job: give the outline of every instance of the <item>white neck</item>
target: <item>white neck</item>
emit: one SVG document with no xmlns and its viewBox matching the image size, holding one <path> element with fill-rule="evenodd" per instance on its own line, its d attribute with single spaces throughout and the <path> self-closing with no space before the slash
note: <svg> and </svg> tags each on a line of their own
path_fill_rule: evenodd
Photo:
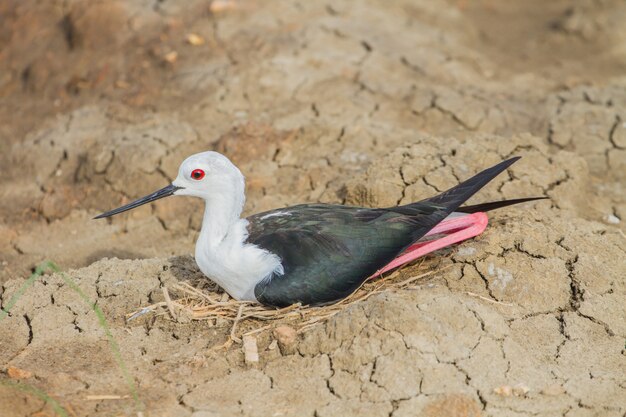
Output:
<svg viewBox="0 0 626 417">
<path fill-rule="evenodd" d="M 243 190 L 240 192 L 233 192 L 238 190 L 231 190 L 228 192 L 215 192 L 209 197 L 205 199 L 205 208 L 199 240 L 210 245 L 218 244 L 223 241 L 240 218 L 245 200 L 245 196 Z"/>
<path fill-rule="evenodd" d="M 195 256 L 197 264 L 203 273 L 218 284 L 234 298 L 240 300 L 256 300 L 254 296 L 254 288 L 258 282 L 274 273 L 282 274 L 282 267 L 280 259 L 276 256 L 252 244 L 245 243 L 248 236 L 247 226 L 249 221 L 240 218 L 245 198 L 243 187 L 225 187 L 221 190 L 213 190 L 211 197 L 205 199 L 206 203 L 201 231 L 196 244 Z"/>
</svg>

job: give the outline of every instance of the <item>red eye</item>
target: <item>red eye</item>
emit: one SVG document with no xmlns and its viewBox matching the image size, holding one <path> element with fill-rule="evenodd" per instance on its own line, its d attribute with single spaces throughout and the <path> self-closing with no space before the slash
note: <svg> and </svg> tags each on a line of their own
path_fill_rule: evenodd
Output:
<svg viewBox="0 0 626 417">
<path fill-rule="evenodd" d="M 194 169 L 191 174 L 191 178 L 195 180 L 200 180 L 204 178 L 205 174 L 205 172 L 201 169 Z"/>
</svg>

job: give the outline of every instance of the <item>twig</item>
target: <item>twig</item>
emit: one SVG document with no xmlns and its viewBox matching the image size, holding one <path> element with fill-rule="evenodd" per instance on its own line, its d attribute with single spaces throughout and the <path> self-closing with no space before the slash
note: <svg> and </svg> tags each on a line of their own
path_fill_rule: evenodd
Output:
<svg viewBox="0 0 626 417">
<path fill-rule="evenodd" d="M 163 286 L 165 287 L 162 287 L 162 290 L 167 307 L 173 320 L 177 320 L 177 316 L 175 311 L 174 309 L 174 305 L 170 297 L 167 287 Z"/>
<path fill-rule="evenodd" d="M 247 336 L 256 334 L 261 332 L 267 330 L 273 326 L 271 325 L 267 325 L 262 327 L 261 327 L 245 333 L 244 332 L 243 336 Z"/>
<path fill-rule="evenodd" d="M 396 290 L 405 288 L 417 280 L 434 274 L 453 265 L 438 269 L 429 271 L 399 282 L 399 278 L 405 275 L 408 268 L 401 267 L 388 274 L 382 274 L 374 279 L 367 280 L 349 296 L 334 304 L 321 307 L 304 306 L 297 304 L 278 309 L 268 307 L 248 301 L 238 301 L 229 297 L 227 293 L 219 293 L 215 291 L 215 287 L 194 287 L 192 282 L 179 282 L 169 287 L 180 298 L 172 300 L 170 293 L 167 289 L 163 287 L 164 301 L 145 307 L 127 315 L 127 320 L 131 320 L 149 312 L 153 312 L 157 315 L 168 314 L 174 318 L 182 313 L 186 313 L 192 320 L 206 320 L 215 323 L 218 319 L 232 321 L 228 340 L 224 344 L 213 349 L 229 348 L 234 342 L 243 343 L 241 336 L 236 334 L 242 321 L 249 320 L 256 322 L 253 329 L 242 334 L 250 337 L 273 327 L 272 322 L 289 320 L 298 333 L 307 331 L 315 326 L 325 322 L 352 305 L 366 300 L 372 296 L 388 290 Z M 425 262 L 423 260 L 409 269 L 422 268 Z"/>
<path fill-rule="evenodd" d="M 453 266 L 454 265 L 449 265 L 442 268 L 437 271 L 432 270 L 416 276 L 414 276 L 403 281 L 397 284 L 399 287 L 403 287 L 409 284 L 410 283 L 427 276 L 433 275 L 435 272 L 439 272 L 449 268 Z"/>
<path fill-rule="evenodd" d="M 92 400 L 96 401 L 105 400 L 118 400 L 130 398 L 128 395 L 87 395 L 85 400 Z"/>
<path fill-rule="evenodd" d="M 502 301 L 495 300 L 470 292 L 466 292 L 466 294 L 480 299 L 491 303 L 502 305 L 510 307 L 514 306 L 514 304 L 501 302 Z"/>
<path fill-rule="evenodd" d="M 238 312 L 230 332 L 230 339 L 237 342 L 237 343 L 241 343 L 242 341 L 240 338 L 236 337 L 235 333 L 236 331 L 237 326 L 242 315 L 245 304 L 240 304 Z"/>
</svg>

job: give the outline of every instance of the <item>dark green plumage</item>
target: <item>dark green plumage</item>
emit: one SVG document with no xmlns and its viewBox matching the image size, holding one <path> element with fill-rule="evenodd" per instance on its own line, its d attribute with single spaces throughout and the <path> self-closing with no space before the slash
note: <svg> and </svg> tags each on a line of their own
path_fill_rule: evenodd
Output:
<svg viewBox="0 0 626 417">
<path fill-rule="evenodd" d="M 275 275 L 259 283 L 255 288 L 255 295 L 260 303 L 275 306 L 284 306 L 299 302 L 312 305 L 331 303 L 343 298 L 350 294 L 375 272 L 389 263 L 405 249 L 444 219 L 487 183 L 519 158 L 512 158 L 484 171 L 451 189 L 434 197 L 404 206 L 376 209 L 322 204 L 300 205 L 249 216 L 249 241 L 281 257 L 284 275 Z"/>
</svg>

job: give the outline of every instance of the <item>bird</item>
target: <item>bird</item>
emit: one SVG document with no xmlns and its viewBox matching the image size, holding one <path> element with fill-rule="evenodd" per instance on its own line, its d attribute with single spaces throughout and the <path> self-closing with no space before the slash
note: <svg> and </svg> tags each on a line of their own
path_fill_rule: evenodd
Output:
<svg viewBox="0 0 626 417">
<path fill-rule="evenodd" d="M 107 218 L 168 196 L 190 196 L 204 199 L 205 206 L 202 224 L 195 248 L 195 260 L 200 270 L 236 300 L 257 302 L 267 306 L 279 308 L 295 304 L 321 306 L 335 303 L 350 295 L 369 278 L 410 261 L 423 254 L 481 233 L 487 225 L 485 211 L 542 198 L 535 197 L 498 201 L 470 206 L 461 206 L 472 196 L 520 158 L 512 157 L 435 196 L 405 205 L 383 208 L 371 208 L 332 204 L 303 204 L 271 210 L 241 218 L 245 197 L 245 182 L 243 174 L 226 156 L 212 150 L 190 155 L 183 161 L 173 182 L 160 190 L 120 207 L 98 215 L 95 219 Z"/>
</svg>

